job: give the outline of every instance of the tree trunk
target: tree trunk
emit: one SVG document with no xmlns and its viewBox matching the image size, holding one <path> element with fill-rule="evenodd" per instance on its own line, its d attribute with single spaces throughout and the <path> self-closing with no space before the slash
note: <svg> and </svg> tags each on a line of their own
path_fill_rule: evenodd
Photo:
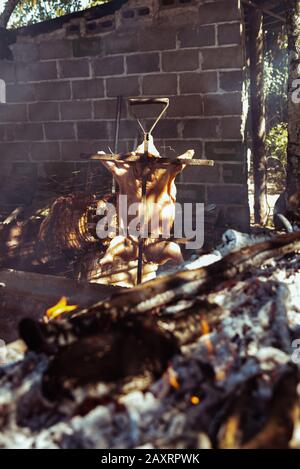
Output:
<svg viewBox="0 0 300 469">
<path fill-rule="evenodd" d="M 21 0 L 7 0 L 5 4 L 4 9 L 0 16 L 0 28 L 6 28 L 10 18 L 13 12 L 20 1 Z"/>
<path fill-rule="evenodd" d="M 259 224 L 265 223 L 267 215 L 266 196 L 267 185 L 266 168 L 266 144 L 265 146 L 266 134 L 265 103 L 264 88 L 264 42 L 263 19 L 263 12 L 259 9 L 254 9 L 251 11 L 250 34 L 250 52 L 251 104 L 252 126 L 252 140 L 254 187 L 254 204 L 255 222 Z"/>
<path fill-rule="evenodd" d="M 288 131 L 289 135 L 288 139 L 287 160 L 287 190 L 290 195 L 295 191 L 300 189 L 300 114 L 299 93 L 299 89 L 300 69 L 299 71 L 300 63 L 300 0 L 288 0 L 287 17 L 288 46 L 289 54 L 289 70 L 288 93 Z"/>
</svg>

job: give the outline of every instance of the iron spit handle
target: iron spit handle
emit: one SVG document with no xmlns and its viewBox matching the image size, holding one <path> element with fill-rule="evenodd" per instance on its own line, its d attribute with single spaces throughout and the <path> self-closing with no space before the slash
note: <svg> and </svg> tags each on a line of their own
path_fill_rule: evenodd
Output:
<svg viewBox="0 0 300 469">
<path fill-rule="evenodd" d="M 130 98 L 129 100 L 129 104 L 132 105 L 158 104 L 162 104 L 167 107 L 168 105 L 169 107 L 169 98 Z"/>
<path fill-rule="evenodd" d="M 157 124 L 164 114 L 169 106 L 169 98 L 129 98 L 128 102 L 130 106 L 140 105 L 157 104 L 162 104 L 163 106 L 162 112 L 159 115 L 149 131 L 147 133 L 143 126 L 140 120 L 134 112 L 133 110 L 132 112 L 133 116 L 137 119 L 137 121 L 143 132 L 145 136 L 146 134 L 151 135 L 152 131 L 153 131 Z"/>
</svg>

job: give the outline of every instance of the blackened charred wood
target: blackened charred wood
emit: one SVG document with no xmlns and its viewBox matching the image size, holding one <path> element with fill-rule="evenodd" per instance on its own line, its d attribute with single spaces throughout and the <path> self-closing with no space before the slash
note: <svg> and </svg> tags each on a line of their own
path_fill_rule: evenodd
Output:
<svg viewBox="0 0 300 469">
<path fill-rule="evenodd" d="M 171 304 L 183 299 L 191 299 L 198 295 L 202 295 L 213 290 L 223 282 L 233 279 L 255 267 L 261 267 L 263 263 L 270 259 L 277 259 L 300 249 L 300 232 L 298 232 L 277 237 L 240 250 L 229 255 L 217 262 L 208 266 L 190 271 L 184 271 L 156 279 L 114 296 L 110 300 L 98 303 L 89 310 L 101 311 L 105 310 L 110 311 L 110 314 L 129 314 L 144 313 L 166 305 Z M 88 311 L 81 311 L 84 314 Z"/>
<path fill-rule="evenodd" d="M 287 365 L 285 374 L 279 378 L 275 385 L 271 401 L 267 407 L 267 418 L 264 427 L 254 436 L 242 445 L 242 449 L 288 449 L 290 441 L 292 437 L 297 415 L 298 399 L 297 387 L 298 379 L 298 373 L 295 366 Z"/>
<path fill-rule="evenodd" d="M 97 303 L 89 308 L 84 309 L 64 320 L 52 322 L 48 326 L 43 325 L 46 344 L 52 343 L 66 345 L 76 342 L 80 336 L 93 333 L 97 330 L 101 332 L 105 327 L 111 327 L 112 323 L 119 321 L 123 317 L 130 317 L 150 312 L 156 315 L 162 322 L 166 314 L 174 309 L 173 317 L 170 313 L 166 322 L 172 330 L 181 321 L 187 321 L 185 326 L 191 325 L 191 335 L 195 324 L 194 311 L 201 313 L 201 308 L 197 307 L 197 297 L 212 291 L 226 282 L 233 279 L 255 267 L 260 267 L 268 259 L 280 257 L 300 249 L 300 232 L 278 237 L 243 249 L 228 256 L 209 266 L 191 271 L 186 271 L 159 278 L 129 290 L 114 294 L 111 298 Z M 183 300 L 190 301 L 182 310 L 186 309 L 185 318 L 181 319 L 182 315 L 178 314 L 178 303 Z M 215 322 L 219 320 L 223 313 L 216 308 L 214 312 L 216 316 Z M 29 339 L 27 334 L 22 336 L 26 343 Z M 210 314 L 206 313 L 205 318 L 209 318 Z"/>
<path fill-rule="evenodd" d="M 261 380 L 264 373 L 261 369 L 257 375 L 241 383 L 240 387 L 235 389 L 233 394 L 227 395 L 219 414 L 223 414 L 223 422 L 218 431 L 214 429 L 217 439 L 215 445 L 222 449 L 256 449 L 287 448 L 292 435 L 296 415 L 295 411 L 298 404 L 297 391 L 298 374 L 296 365 L 289 363 L 279 367 L 267 386 L 261 386 Z"/>
<path fill-rule="evenodd" d="M 98 327 L 83 331 L 79 331 L 76 340 L 68 340 L 68 336 L 75 334 L 75 329 L 67 331 L 67 327 L 61 328 L 65 334 L 60 336 L 60 343 L 55 345 L 46 342 L 46 335 L 51 329 L 50 325 L 43 325 L 31 320 L 24 320 L 20 326 L 21 333 L 30 348 L 52 354 L 49 364 L 43 379 L 43 392 L 50 399 L 57 399 L 60 395 L 65 394 L 75 386 L 98 381 L 113 382 L 141 375 L 146 373 L 154 379 L 160 377 L 167 367 L 169 362 L 174 355 L 180 353 L 176 339 L 170 333 L 159 328 L 151 317 L 134 317 L 112 322 L 107 318 L 102 323 L 102 328 Z"/>
</svg>

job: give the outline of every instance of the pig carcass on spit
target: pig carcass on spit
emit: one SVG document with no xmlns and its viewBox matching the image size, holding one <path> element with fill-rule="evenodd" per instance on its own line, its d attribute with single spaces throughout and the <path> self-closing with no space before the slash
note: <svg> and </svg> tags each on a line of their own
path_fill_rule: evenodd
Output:
<svg viewBox="0 0 300 469">
<path fill-rule="evenodd" d="M 143 161 L 132 164 L 116 161 L 101 161 L 117 181 L 119 188 L 117 199 L 119 218 L 122 211 L 119 204 L 124 202 L 123 196 L 127 196 L 127 208 L 135 204 L 140 204 L 136 214 L 131 215 L 126 211 L 127 221 L 119 220 L 124 226 L 126 231 L 128 225 L 136 218 L 143 219 L 147 234 L 144 239 L 143 258 L 144 265 L 143 274 L 143 281 L 150 279 L 155 273 L 159 265 L 164 264 L 169 261 L 175 264 L 180 264 L 183 260 L 180 247 L 176 242 L 168 240 L 175 217 L 176 190 L 175 179 L 178 174 L 182 172 L 186 165 L 180 162 L 164 166 L 160 165 L 160 156 L 154 145 L 152 136 L 150 137 L 149 148 L 149 154 L 146 167 Z M 132 267 L 136 269 L 138 253 L 138 237 L 127 233 L 117 235 L 111 241 L 104 256 L 99 263 L 102 270 L 101 283 L 114 284 L 113 276 L 108 272 L 112 272 L 117 261 L 127 264 L 129 269 Z M 146 186 L 146 203 L 141 205 L 142 197 L 142 180 L 145 175 L 147 179 Z M 184 154 L 176 159 L 191 159 L 194 155 L 194 150 L 189 150 Z M 144 144 L 137 148 L 135 154 L 140 155 L 144 154 Z M 136 282 L 136 272 L 131 280 Z M 124 282 L 119 283 L 117 279 L 117 284 L 125 286 Z M 104 272 L 109 273 L 106 278 Z"/>
</svg>

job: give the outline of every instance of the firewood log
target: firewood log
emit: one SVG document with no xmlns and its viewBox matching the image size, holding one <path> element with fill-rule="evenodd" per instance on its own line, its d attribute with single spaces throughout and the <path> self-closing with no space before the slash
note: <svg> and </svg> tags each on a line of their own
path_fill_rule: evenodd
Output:
<svg viewBox="0 0 300 469">
<path fill-rule="evenodd" d="M 277 259 L 293 252 L 300 250 L 300 232 L 290 234 L 282 235 L 240 250 L 231 254 L 216 262 L 205 267 L 189 271 L 183 271 L 156 279 L 114 296 L 111 300 L 95 305 L 96 309 L 106 309 L 110 311 L 115 311 L 127 313 L 144 313 L 155 309 L 163 305 L 170 304 L 183 298 L 192 298 L 198 295 L 202 295 L 212 290 L 222 283 L 238 276 L 246 272 L 252 268 L 261 267 L 263 263 L 271 259 Z"/>
</svg>

